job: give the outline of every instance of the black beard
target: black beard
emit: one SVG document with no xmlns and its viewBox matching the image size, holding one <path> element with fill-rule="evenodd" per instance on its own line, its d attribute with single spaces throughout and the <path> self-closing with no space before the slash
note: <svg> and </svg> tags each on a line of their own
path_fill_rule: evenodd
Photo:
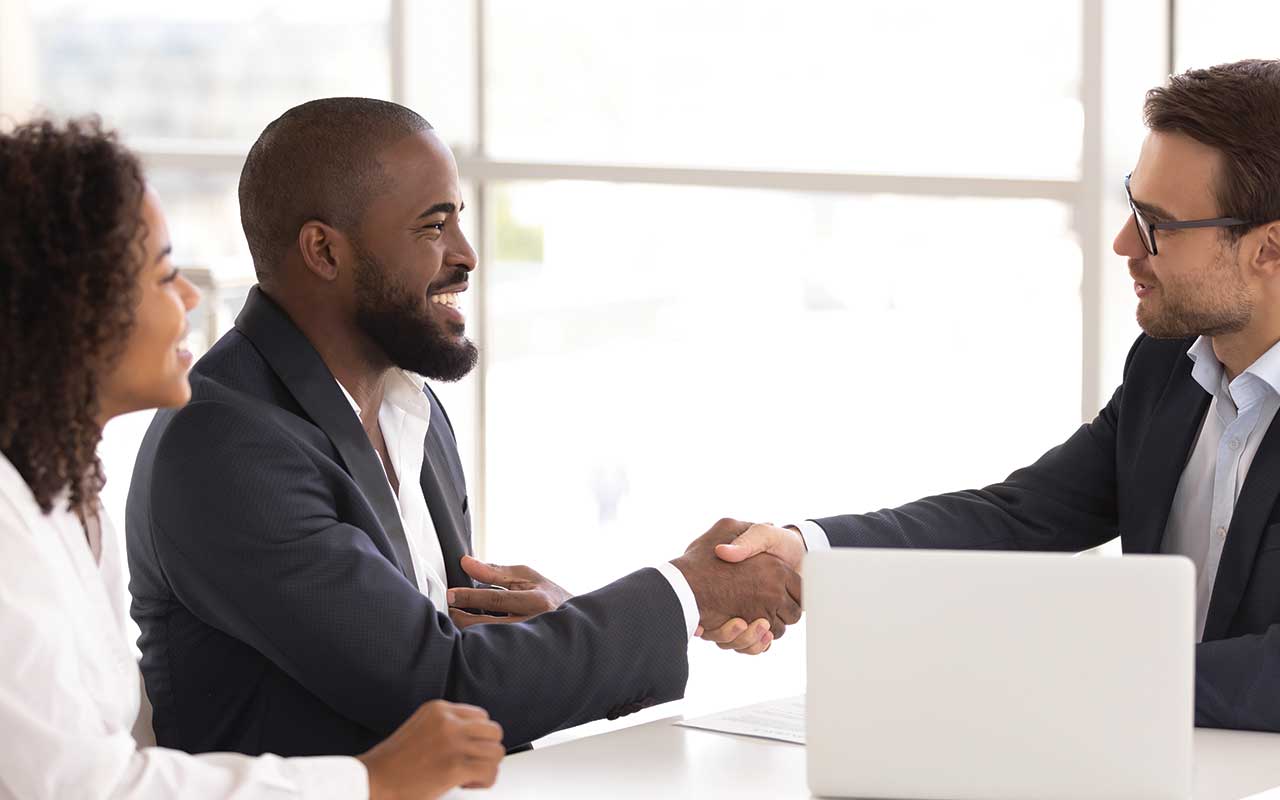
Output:
<svg viewBox="0 0 1280 800">
<path fill-rule="evenodd" d="M 478 351 L 473 342 L 461 336 L 464 328 L 455 325 L 456 330 L 446 330 L 437 320 L 421 310 L 422 298 L 414 297 L 390 280 L 386 268 L 370 253 L 356 244 L 355 249 L 359 261 L 355 276 L 356 324 L 382 351 L 394 366 L 435 380 L 456 381 L 468 374 L 478 361 Z"/>
</svg>

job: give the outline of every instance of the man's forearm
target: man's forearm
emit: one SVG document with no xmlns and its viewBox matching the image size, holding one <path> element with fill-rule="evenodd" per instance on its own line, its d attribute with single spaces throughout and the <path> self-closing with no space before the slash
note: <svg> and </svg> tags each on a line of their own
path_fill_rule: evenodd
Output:
<svg viewBox="0 0 1280 800">
<path fill-rule="evenodd" d="M 1196 726 L 1280 732 L 1280 626 L 1274 625 L 1262 633 L 1200 643 L 1196 647 L 1195 708 L 1195 722 Z"/>
</svg>

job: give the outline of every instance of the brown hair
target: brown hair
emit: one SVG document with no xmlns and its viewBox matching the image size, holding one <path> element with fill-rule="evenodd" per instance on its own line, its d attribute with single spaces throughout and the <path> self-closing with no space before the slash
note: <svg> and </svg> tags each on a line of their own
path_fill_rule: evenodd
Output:
<svg viewBox="0 0 1280 800">
<path fill-rule="evenodd" d="M 123 347 L 132 320 L 135 273 L 141 259 L 143 178 L 139 163 L 96 118 L 58 125 L 42 119 L 0 134 L 0 344 L 0 449 L 25 480 L 42 510 L 48 514 L 60 492 L 68 491 L 68 509 L 93 514 L 104 479 L 95 451 L 103 433 L 97 420 L 99 380 Z"/>
<path fill-rule="evenodd" d="M 1252 224 L 1224 229 L 1232 241 L 1250 228 L 1280 218 L 1280 60 L 1247 60 L 1186 72 L 1172 77 L 1167 85 L 1150 90 L 1145 97 L 1144 120 L 1152 131 L 1184 134 L 1219 151 L 1223 157 L 1216 193 L 1220 214 L 1246 220 Z"/>
</svg>

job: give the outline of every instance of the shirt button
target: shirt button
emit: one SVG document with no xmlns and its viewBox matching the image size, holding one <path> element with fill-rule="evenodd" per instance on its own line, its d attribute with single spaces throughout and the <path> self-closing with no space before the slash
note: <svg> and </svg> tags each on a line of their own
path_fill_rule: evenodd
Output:
<svg viewBox="0 0 1280 800">
<path fill-rule="evenodd" d="M 1216 531 L 1217 535 L 1221 538 L 1225 538 L 1227 533 L 1227 529 L 1223 526 L 1219 526 Z"/>
<path fill-rule="evenodd" d="M 1232 438 L 1229 442 L 1229 446 L 1231 450 L 1236 450 L 1240 447 L 1240 442 L 1238 438 Z"/>
</svg>

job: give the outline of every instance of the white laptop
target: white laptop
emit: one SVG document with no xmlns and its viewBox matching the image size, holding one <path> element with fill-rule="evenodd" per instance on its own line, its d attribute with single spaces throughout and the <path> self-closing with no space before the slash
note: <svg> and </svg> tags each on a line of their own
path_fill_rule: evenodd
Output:
<svg viewBox="0 0 1280 800">
<path fill-rule="evenodd" d="M 1179 556 L 1074 557 L 1055 554 L 896 550 L 840 549 L 810 554 L 804 564 L 804 600 L 807 616 L 807 751 L 809 788 L 816 795 L 867 798 L 1096 800 L 1102 798 L 1186 800 L 1190 795 L 1193 722 L 1194 566 Z"/>
</svg>

